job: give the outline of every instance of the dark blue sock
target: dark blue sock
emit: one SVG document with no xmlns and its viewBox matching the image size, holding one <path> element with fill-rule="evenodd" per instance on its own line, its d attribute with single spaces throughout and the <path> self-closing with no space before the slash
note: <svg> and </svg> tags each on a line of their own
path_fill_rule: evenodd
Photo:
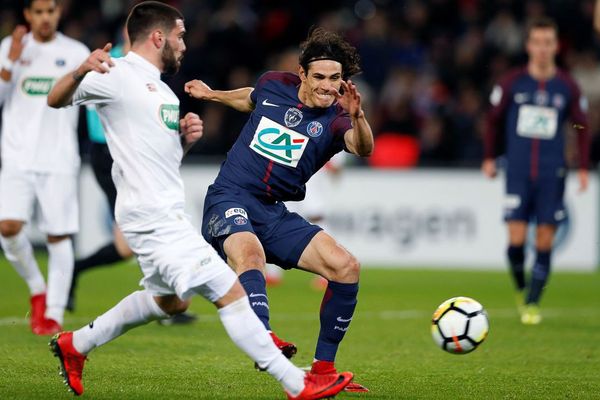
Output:
<svg viewBox="0 0 600 400">
<path fill-rule="evenodd" d="M 338 347 L 346 332 L 352 319 L 355 308 L 357 303 L 358 283 L 348 284 L 329 281 L 321 306 L 320 317 L 321 326 L 315 354 L 315 360 L 334 362 Z"/>
<path fill-rule="evenodd" d="M 269 307 L 268 298 L 266 292 L 266 281 L 264 276 L 260 270 L 254 269 L 245 272 L 239 276 L 239 280 L 246 292 L 249 298 L 250 304 L 253 310 L 267 330 L 271 330 L 269 322 Z"/>
<path fill-rule="evenodd" d="M 516 286 L 518 290 L 523 290 L 525 287 L 525 281 L 524 266 L 525 254 L 523 246 L 516 246 L 510 245 L 507 250 L 507 254 L 509 261 L 512 276 Z"/>
<path fill-rule="evenodd" d="M 550 271 L 551 251 L 538 251 L 535 264 L 533 268 L 532 273 L 530 288 L 526 303 L 529 304 L 535 304 L 539 303 L 545 284 L 546 286 Z"/>
</svg>

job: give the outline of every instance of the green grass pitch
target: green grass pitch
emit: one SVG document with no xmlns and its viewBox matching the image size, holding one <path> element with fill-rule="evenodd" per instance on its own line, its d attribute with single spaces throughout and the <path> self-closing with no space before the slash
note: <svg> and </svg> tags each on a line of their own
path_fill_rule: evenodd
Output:
<svg viewBox="0 0 600 400">
<path fill-rule="evenodd" d="M 356 381 L 372 389 L 368 394 L 339 394 L 338 399 L 600 399 L 600 274 L 553 274 L 542 305 L 544 320 L 540 326 L 522 326 L 518 320 L 508 274 L 499 272 L 364 269 L 357 313 L 338 354 L 337 368 L 354 371 Z M 196 298 L 191 310 L 200 316 L 200 320 L 192 326 L 166 327 L 153 323 L 136 329 L 91 353 L 84 372 L 85 399 L 285 399 L 278 384 L 265 373 L 255 372 L 251 361 L 230 342 L 219 322 L 213 307 L 201 298 Z M 58 375 L 58 363 L 48 350 L 48 338 L 30 334 L 27 318 L 28 296 L 25 285 L 3 257 L 0 266 L 0 399 L 72 399 Z M 300 349 L 293 361 L 300 366 L 310 365 L 318 332 L 318 310 L 322 295 L 309 287 L 310 275 L 292 270 L 286 274 L 284 285 L 270 289 L 273 328 L 281 336 L 296 343 Z M 430 335 L 430 316 L 440 302 L 456 295 L 472 296 L 486 307 L 490 320 L 490 335 L 480 348 L 467 355 L 449 355 L 435 346 Z M 137 265 L 122 265 L 93 271 L 81 278 L 77 312 L 66 316 L 65 329 L 78 328 L 109 308 L 136 287 L 140 276 Z"/>
</svg>

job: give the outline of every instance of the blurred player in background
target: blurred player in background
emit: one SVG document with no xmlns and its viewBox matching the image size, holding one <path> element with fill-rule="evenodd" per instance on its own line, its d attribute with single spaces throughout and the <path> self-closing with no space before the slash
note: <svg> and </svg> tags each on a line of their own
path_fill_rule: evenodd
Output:
<svg viewBox="0 0 600 400">
<path fill-rule="evenodd" d="M 0 101 L 4 104 L 2 121 L 0 189 L 0 242 L 7 258 L 27 284 L 31 295 L 31 329 L 35 334 L 49 335 L 60 332 L 72 274 L 74 255 L 71 236 L 79 231 L 77 182 L 80 163 L 77 139 L 78 109 L 56 110 L 49 108 L 46 103 L 47 94 L 56 80 L 81 63 L 90 52 L 84 45 L 57 32 L 61 9 L 55 0 L 34 0 L 25 2 L 24 15 L 31 29 L 28 34 L 25 26 L 17 26 L 10 37 L 5 38 L 0 45 Z M 47 287 L 34 256 L 32 246 L 22 227 L 30 220 L 35 208 L 40 230 L 47 235 L 48 263 L 48 280 Z"/>
<path fill-rule="evenodd" d="M 114 219 L 114 214 L 117 192 L 111 174 L 113 161 L 106 140 L 104 129 L 94 105 L 90 105 L 85 108 L 89 138 L 91 143 L 90 150 L 90 162 L 96 179 L 108 201 L 111 213 Z M 75 294 L 80 274 L 91 269 L 107 266 L 130 258 L 133 254 L 118 226 L 113 224 L 113 240 L 85 258 L 75 261 L 71 286 L 67 306 L 68 311 L 75 311 Z M 188 312 L 183 312 L 174 315 L 167 319 L 159 320 L 159 323 L 167 325 L 172 324 L 184 324 L 194 322 L 197 318 Z M 117 58 L 124 56 L 129 50 L 129 40 L 124 29 L 123 40 L 121 44 L 110 49 L 110 57 Z"/>
<path fill-rule="evenodd" d="M 361 105 L 361 96 L 349 78 L 360 70 L 356 50 L 335 33 L 319 28 L 310 31 L 307 41 L 303 43 L 298 75 L 287 72 L 267 72 L 257 81 L 257 86 L 226 91 L 213 90 L 197 79 L 186 84 L 186 92 L 194 98 L 219 102 L 251 115 L 221 168 L 214 184 L 210 186 L 205 200 L 202 233 L 236 271 L 249 297 L 254 310 L 269 331 L 269 307 L 264 273 L 267 261 L 286 269 L 298 268 L 326 277 L 329 282 L 321 307 L 321 327 L 311 371 L 318 374 L 336 373 L 334 362 L 338 348 L 352 320 L 357 301 L 360 266 L 356 259 L 318 226 L 287 210 L 282 201 L 301 201 L 305 196 L 305 183 L 336 153 L 345 150 L 360 156 L 369 156 L 373 148 L 373 136 Z M 297 351 L 294 344 L 283 341 L 271 332 L 274 341 L 289 358 Z M 362 385 L 352 384 L 347 387 L 354 391 L 368 391 Z"/>
<path fill-rule="evenodd" d="M 352 378 L 352 373 L 322 376 L 305 373 L 288 361 L 274 344 L 250 306 L 248 298 L 236 276 L 191 224 L 184 212 L 184 189 L 179 169 L 182 157 L 203 134 L 202 122 L 196 114 L 190 113 L 179 119 L 179 99 L 161 79 L 161 73 L 172 74 L 178 71 L 186 48 L 183 37 L 186 31 L 181 13 L 176 9 L 163 3 L 148 1 L 137 4 L 130 13 L 126 24 L 131 43 L 131 51 L 121 59 L 110 59 L 110 44 L 93 52 L 84 63 L 57 83 L 48 97 L 48 104 L 59 107 L 75 104 L 96 104 L 104 127 L 110 152 L 114 160 L 112 174 L 117 191 L 115 216 L 120 228 L 138 259 L 144 277 L 141 282 L 146 289 L 131 293 L 114 307 L 78 331 L 58 333 L 51 341 L 51 349 L 59 359 L 65 381 L 77 395 L 83 394 L 82 375 L 86 355 L 94 349 L 114 339 L 133 328 L 186 310 L 193 295 L 201 295 L 214 304 L 225 329 L 235 344 L 281 383 L 290 399 L 315 399 L 332 396 L 342 390 Z"/>
<path fill-rule="evenodd" d="M 546 17 L 531 21 L 526 34 L 526 48 L 529 59 L 527 66 L 511 72 L 495 86 L 490 96 L 491 108 L 488 117 L 485 141 L 485 158 L 482 165 L 482 171 L 488 178 L 496 177 L 495 146 L 498 126 L 505 125 L 506 157 L 507 161 L 506 176 L 505 219 L 508 223 L 509 243 L 507 254 L 513 278 L 518 292 L 517 296 L 522 324 L 535 325 L 541 322 L 539 303 L 550 273 L 552 247 L 557 225 L 567 216 L 563 200 L 567 170 L 565 158 L 565 121 L 572 121 L 577 135 L 578 151 L 580 161 L 578 175 L 581 192 L 588 187 L 589 144 L 590 140 L 586 116 L 587 102 L 571 75 L 557 68 L 555 57 L 558 51 L 558 31 L 554 22 Z M 535 247 L 537 253 L 530 280 L 526 282 L 524 265 L 527 228 L 530 221 L 537 225 Z"/>
</svg>

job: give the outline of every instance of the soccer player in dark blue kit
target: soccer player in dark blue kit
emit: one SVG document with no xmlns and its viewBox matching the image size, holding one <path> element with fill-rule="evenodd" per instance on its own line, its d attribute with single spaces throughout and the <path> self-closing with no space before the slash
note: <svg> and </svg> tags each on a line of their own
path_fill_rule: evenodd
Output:
<svg viewBox="0 0 600 400">
<path fill-rule="evenodd" d="M 511 72 L 494 87 L 490 97 L 492 107 L 489 113 L 485 138 L 485 158 L 482 165 L 483 173 L 490 178 L 496 176 L 495 146 L 498 127 L 504 123 L 507 161 L 506 179 L 505 218 L 508 224 L 509 240 L 507 255 L 517 290 L 517 298 L 522 324 L 535 325 L 541 322 L 539 302 L 550 272 L 552 246 L 557 225 L 567 216 L 563 201 L 566 174 L 564 121 L 571 120 L 577 134 L 579 165 L 578 174 L 581 192 L 588 186 L 589 136 L 586 114 L 587 102 L 574 80 L 564 71 L 556 67 L 555 59 L 558 49 L 558 31 L 554 22 L 546 17 L 532 21 L 527 30 L 526 47 L 529 59 L 527 66 Z M 526 283 L 524 268 L 525 255 L 524 249 L 529 221 L 537 223 L 535 248 L 537 253 L 530 280 Z"/>
<path fill-rule="evenodd" d="M 311 372 L 325 375 L 335 371 L 334 360 L 340 343 L 349 327 L 356 306 L 360 266 L 357 259 L 320 228 L 286 209 L 283 201 L 301 201 L 305 195 L 305 183 L 335 154 L 343 150 L 362 156 L 369 156 L 373 149 L 373 135 L 361 106 L 361 95 L 349 77 L 360 71 L 357 51 L 335 33 L 316 27 L 301 46 L 298 74 L 283 72 L 268 72 L 261 76 L 256 86 L 226 91 L 213 90 L 198 79 L 185 84 L 185 91 L 194 98 L 219 102 L 251 115 L 228 155 L 213 185 L 209 187 L 205 200 L 202 233 L 236 272 L 249 297 L 252 307 L 272 336 L 274 341 L 286 356 L 290 357 L 297 351 L 295 346 L 278 338 L 271 330 L 269 323 L 269 308 L 264 274 L 266 261 L 287 269 L 298 268 L 323 276 L 329 281 L 320 309 L 320 331 Z M 348 391 L 369 391 L 361 385 L 352 384 Z"/>
</svg>

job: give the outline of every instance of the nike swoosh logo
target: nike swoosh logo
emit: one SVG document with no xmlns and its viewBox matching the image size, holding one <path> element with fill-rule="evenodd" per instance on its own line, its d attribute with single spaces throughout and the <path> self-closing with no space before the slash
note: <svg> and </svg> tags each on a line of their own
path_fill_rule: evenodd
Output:
<svg viewBox="0 0 600 400">
<path fill-rule="evenodd" d="M 344 323 L 349 322 L 353 319 L 352 318 L 346 319 L 340 318 L 342 317 L 337 317 L 337 321 L 340 322 Z"/>
<path fill-rule="evenodd" d="M 314 394 L 317 395 L 323 393 L 342 383 L 343 382 L 345 378 L 341 375 L 339 375 L 337 380 L 331 384 L 327 387 L 316 393 Z"/>
<path fill-rule="evenodd" d="M 266 99 L 264 101 L 263 99 L 262 105 L 267 106 L 275 107 L 279 107 L 279 105 L 271 103 Z"/>
<path fill-rule="evenodd" d="M 261 297 L 261 296 L 266 298 L 268 297 L 264 294 L 258 294 L 250 293 L 248 296 L 251 298 L 257 297 Z"/>
</svg>

